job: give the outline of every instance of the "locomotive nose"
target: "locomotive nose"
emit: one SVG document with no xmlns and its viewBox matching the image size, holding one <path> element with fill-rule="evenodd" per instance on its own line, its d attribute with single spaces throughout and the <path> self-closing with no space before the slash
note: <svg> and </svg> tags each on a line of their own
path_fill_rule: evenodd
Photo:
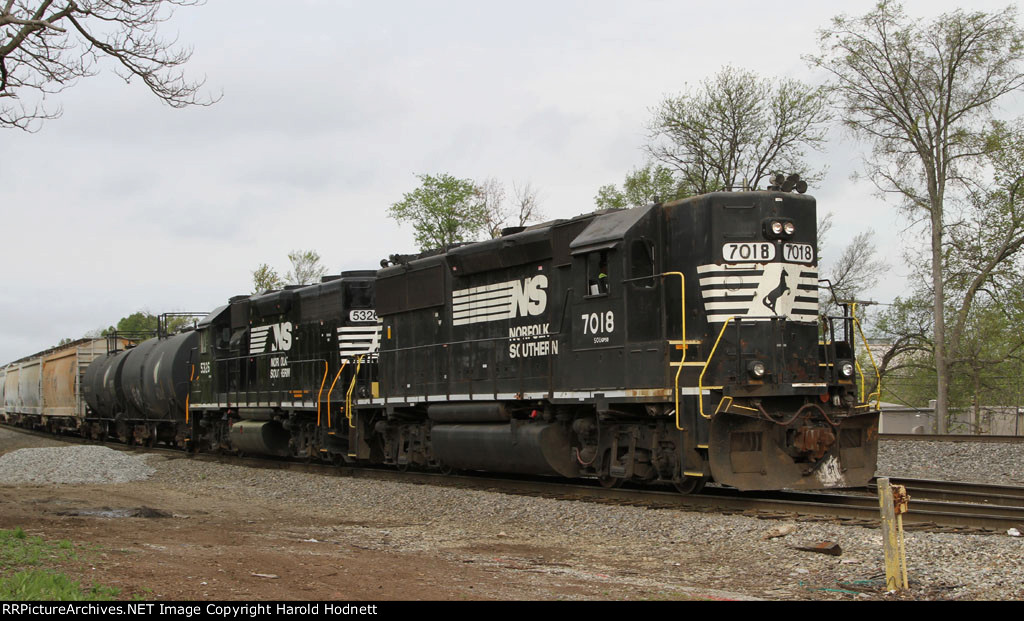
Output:
<svg viewBox="0 0 1024 621">
<path fill-rule="evenodd" d="M 830 421 L 806 416 L 769 420 L 720 411 L 711 419 L 709 464 L 715 481 L 744 490 L 784 489 L 813 489 L 864 486 L 873 477 L 877 455 L 878 413 L 872 412 Z"/>
</svg>

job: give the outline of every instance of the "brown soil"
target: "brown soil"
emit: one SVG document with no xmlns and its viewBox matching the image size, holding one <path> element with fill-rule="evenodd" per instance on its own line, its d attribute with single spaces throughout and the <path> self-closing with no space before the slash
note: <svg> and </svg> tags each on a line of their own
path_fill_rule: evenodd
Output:
<svg viewBox="0 0 1024 621">
<path fill-rule="evenodd" d="M 621 577 L 575 565 L 572 572 L 551 570 L 570 566 L 569 551 L 516 543 L 467 546 L 464 558 L 442 558 L 421 552 L 365 546 L 350 538 L 334 541 L 310 540 L 309 532 L 324 532 L 323 515 L 309 507 L 270 501 L 257 503 L 206 496 L 147 481 L 127 484 L 106 485 L 0 487 L 0 529 L 23 528 L 31 535 L 50 540 L 71 540 L 79 550 L 79 560 L 63 568 L 74 579 L 120 588 L 122 598 L 139 597 L 150 600 L 433 600 L 680 599 L 733 597 L 713 591 L 617 580 L 637 573 L 623 566 Z M 55 443 L 18 434 L 0 432 L 0 454 L 24 446 L 43 446 Z M 364 526 L 388 528 L 387 517 Z"/>
</svg>

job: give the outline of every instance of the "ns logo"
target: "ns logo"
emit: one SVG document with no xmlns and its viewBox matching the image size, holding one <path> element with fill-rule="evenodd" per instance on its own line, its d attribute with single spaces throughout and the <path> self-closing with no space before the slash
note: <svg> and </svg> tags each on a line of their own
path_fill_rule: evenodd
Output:
<svg viewBox="0 0 1024 621">
<path fill-rule="evenodd" d="M 542 314 L 546 310 L 547 296 L 546 288 L 548 283 L 547 275 L 538 275 L 531 278 L 527 278 L 522 281 L 513 281 L 512 292 L 512 302 L 511 317 Z"/>
<path fill-rule="evenodd" d="M 546 275 L 540 274 L 520 280 L 515 280 L 452 291 L 452 321 L 455 326 L 541 315 L 546 311 L 548 279 Z"/>
<path fill-rule="evenodd" d="M 292 324 L 286 322 L 251 328 L 249 353 L 251 354 L 280 351 L 290 351 L 292 344 Z"/>
</svg>

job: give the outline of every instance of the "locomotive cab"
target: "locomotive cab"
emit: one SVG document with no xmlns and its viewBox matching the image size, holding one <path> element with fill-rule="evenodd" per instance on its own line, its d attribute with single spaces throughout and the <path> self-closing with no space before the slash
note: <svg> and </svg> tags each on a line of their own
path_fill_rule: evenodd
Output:
<svg viewBox="0 0 1024 621">
<path fill-rule="evenodd" d="M 503 237 L 398 261 L 377 273 L 378 312 L 383 320 L 380 397 L 360 401 L 356 413 L 365 437 L 375 437 L 386 464 L 593 477 L 612 487 L 626 481 L 670 483 L 685 492 L 698 491 L 708 479 L 743 489 L 812 488 L 862 485 L 874 474 L 877 413 L 855 398 L 853 378 L 836 375 L 854 351 L 851 331 L 821 329 L 818 318 L 815 201 L 810 197 L 772 191 L 719 193 L 627 210 L 612 210 L 532 226 Z"/>
<path fill-rule="evenodd" d="M 709 464 L 714 480 L 743 489 L 821 488 L 865 485 L 873 475 L 877 451 L 878 410 L 858 397 L 853 374 L 856 319 L 851 315 L 819 319 L 815 200 L 809 196 L 779 192 L 714 193 L 665 205 L 670 224 L 673 258 L 681 264 L 696 265 L 696 282 L 688 284 L 686 304 L 699 308 L 687 329 L 698 373 L 698 414 L 709 422 Z M 684 244 L 693 229 L 709 232 L 703 244 Z"/>
</svg>

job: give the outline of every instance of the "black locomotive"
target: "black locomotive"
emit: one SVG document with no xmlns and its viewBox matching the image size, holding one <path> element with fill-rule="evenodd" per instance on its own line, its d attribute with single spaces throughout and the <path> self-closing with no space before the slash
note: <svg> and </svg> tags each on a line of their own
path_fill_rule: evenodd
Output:
<svg viewBox="0 0 1024 621">
<path fill-rule="evenodd" d="M 596 478 L 609 487 L 627 481 L 672 483 L 682 492 L 696 492 L 709 480 L 743 489 L 816 488 L 864 485 L 875 472 L 878 413 L 857 390 L 853 316 L 819 317 L 815 201 L 809 196 L 778 191 L 716 193 L 634 209 L 606 211 L 505 232 L 502 237 L 423 255 L 396 257 L 380 271 L 348 272 L 315 285 L 235 298 L 206 317 L 195 330 L 97 360 L 85 374 L 89 409 L 83 432 L 176 444 L 196 450 L 223 449 L 249 453 L 426 468 L 494 471 Z"/>
</svg>

